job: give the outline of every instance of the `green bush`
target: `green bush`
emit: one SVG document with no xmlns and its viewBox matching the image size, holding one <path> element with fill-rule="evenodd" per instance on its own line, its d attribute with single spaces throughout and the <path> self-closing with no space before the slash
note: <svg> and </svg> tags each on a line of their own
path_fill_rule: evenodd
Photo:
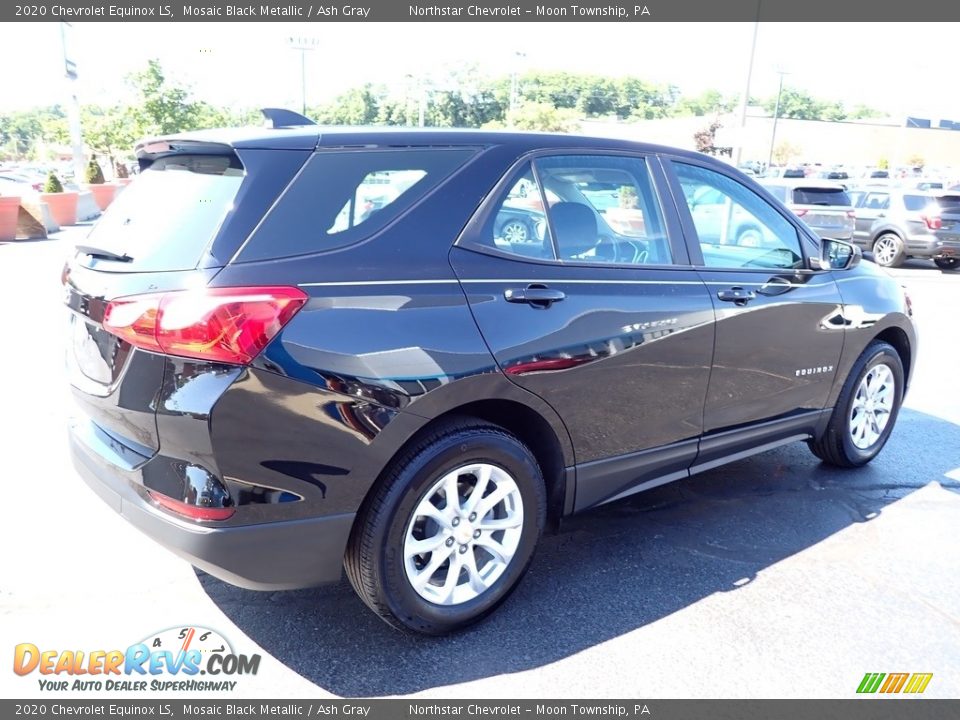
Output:
<svg viewBox="0 0 960 720">
<path fill-rule="evenodd" d="M 103 184 L 105 180 L 102 169 L 94 156 L 90 160 L 86 167 L 84 175 L 84 179 L 87 185 L 98 184 Z"/>
<path fill-rule="evenodd" d="M 639 203 L 637 193 L 635 187 L 624 185 L 619 187 L 618 195 L 619 207 L 625 209 L 635 209 L 639 207 Z"/>
<path fill-rule="evenodd" d="M 56 172 L 50 171 L 46 180 L 43 191 L 46 193 L 59 193 L 64 192 L 64 188 L 60 180 L 55 173 Z"/>
</svg>

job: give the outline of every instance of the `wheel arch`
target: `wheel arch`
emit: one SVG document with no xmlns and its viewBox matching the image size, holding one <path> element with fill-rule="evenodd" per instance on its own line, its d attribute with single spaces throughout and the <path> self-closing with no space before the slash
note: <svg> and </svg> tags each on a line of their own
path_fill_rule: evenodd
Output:
<svg viewBox="0 0 960 720">
<path fill-rule="evenodd" d="M 874 340 L 880 340 L 888 343 L 895 349 L 899 356 L 903 367 L 907 386 L 911 375 L 912 363 L 913 361 L 910 341 L 905 331 L 896 326 L 892 326 L 885 329 L 876 335 Z"/>
</svg>

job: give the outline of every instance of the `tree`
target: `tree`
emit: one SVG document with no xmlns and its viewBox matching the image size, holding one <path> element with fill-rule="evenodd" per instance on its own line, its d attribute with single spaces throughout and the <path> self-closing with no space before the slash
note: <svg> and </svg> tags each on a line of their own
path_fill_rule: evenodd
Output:
<svg viewBox="0 0 960 720">
<path fill-rule="evenodd" d="M 773 160 L 778 166 L 782 166 L 786 165 L 796 158 L 800 156 L 802 152 L 802 148 L 793 144 L 786 140 L 781 140 L 775 147 L 773 153 Z"/>
<path fill-rule="evenodd" d="M 507 126 L 522 130 L 549 132 L 569 132 L 576 129 L 581 118 L 580 114 L 576 110 L 569 108 L 557 108 L 545 102 L 525 102 L 515 111 L 507 113 Z"/>
<path fill-rule="evenodd" d="M 131 117 L 137 123 L 138 136 L 170 134 L 199 128 L 202 115 L 201 109 L 198 104 L 190 100 L 190 94 L 187 88 L 176 85 L 169 81 L 159 61 L 153 58 L 143 71 L 131 75 L 127 78 L 136 96 Z"/>
</svg>

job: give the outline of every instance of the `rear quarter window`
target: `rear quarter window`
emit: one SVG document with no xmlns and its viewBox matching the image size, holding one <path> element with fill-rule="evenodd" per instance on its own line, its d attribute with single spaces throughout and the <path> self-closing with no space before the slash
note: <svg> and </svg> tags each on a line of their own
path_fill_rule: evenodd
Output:
<svg viewBox="0 0 960 720">
<path fill-rule="evenodd" d="M 905 208 L 909 211 L 920 211 L 935 203 L 934 199 L 928 196 L 914 195 L 904 195 L 903 198 Z"/>
<path fill-rule="evenodd" d="M 477 152 L 472 148 L 414 148 L 389 150 L 321 151 L 312 157 L 240 251 L 237 261 L 247 262 L 311 254 L 349 245 L 371 237 L 419 201 Z"/>
</svg>

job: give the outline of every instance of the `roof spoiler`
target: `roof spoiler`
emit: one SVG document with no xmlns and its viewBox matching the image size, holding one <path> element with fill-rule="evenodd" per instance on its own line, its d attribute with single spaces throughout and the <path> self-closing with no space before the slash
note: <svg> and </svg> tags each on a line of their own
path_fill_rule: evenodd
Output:
<svg viewBox="0 0 960 720">
<path fill-rule="evenodd" d="M 316 123 L 303 115 L 286 109 L 278 108 L 261 108 L 261 112 L 265 119 L 265 126 L 274 129 L 302 126 L 316 125 Z"/>
</svg>

